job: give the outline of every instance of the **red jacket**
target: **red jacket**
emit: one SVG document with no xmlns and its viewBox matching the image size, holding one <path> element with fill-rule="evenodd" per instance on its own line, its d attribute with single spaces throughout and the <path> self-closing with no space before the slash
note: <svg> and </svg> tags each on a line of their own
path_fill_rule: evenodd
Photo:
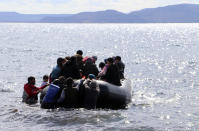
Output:
<svg viewBox="0 0 199 131">
<path fill-rule="evenodd" d="M 37 87 L 31 84 L 28 84 L 28 83 L 24 85 L 24 90 L 28 95 L 30 97 L 35 95 L 39 93 L 37 92 L 41 89 L 43 89 L 48 85 L 45 85 L 41 87 Z"/>
</svg>

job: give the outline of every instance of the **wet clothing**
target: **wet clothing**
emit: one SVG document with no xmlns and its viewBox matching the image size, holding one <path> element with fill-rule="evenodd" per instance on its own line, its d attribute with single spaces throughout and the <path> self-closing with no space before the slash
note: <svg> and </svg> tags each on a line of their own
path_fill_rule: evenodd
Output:
<svg viewBox="0 0 199 131">
<path fill-rule="evenodd" d="M 61 75 L 61 67 L 60 67 L 57 65 L 58 66 L 54 67 L 50 75 L 50 80 L 51 82 L 56 79 Z"/>
<path fill-rule="evenodd" d="M 39 88 L 31 84 L 28 84 L 28 83 L 24 85 L 24 90 L 22 98 L 23 99 L 22 102 L 24 102 L 28 104 L 32 104 L 37 103 L 38 99 L 38 93 L 40 92 L 37 92 L 41 89 L 43 89 L 48 85 L 46 85 L 39 87 Z"/>
<path fill-rule="evenodd" d="M 48 109 L 52 109 L 57 107 L 57 101 L 61 94 L 63 87 L 64 86 L 57 81 L 54 81 L 53 83 L 49 85 L 49 88 L 46 94 L 43 99 L 42 103 L 41 104 L 41 108 Z"/>
<path fill-rule="evenodd" d="M 80 80 L 80 83 L 78 84 L 79 94 L 79 105 L 82 109 L 83 106 L 85 94 L 85 86 L 84 85 L 85 79 Z"/>
<path fill-rule="evenodd" d="M 120 79 L 124 79 L 124 72 L 125 64 L 121 61 L 119 61 L 119 62 L 115 64 L 118 68 L 119 70 L 120 75 Z"/>
<path fill-rule="evenodd" d="M 67 78 L 72 77 L 70 78 L 76 79 L 80 79 L 81 78 L 79 70 L 76 64 L 74 63 L 76 62 L 73 62 L 69 60 L 70 61 L 67 61 L 63 67 L 62 72 L 61 70 L 61 75 L 62 75 Z"/>
<path fill-rule="evenodd" d="M 97 100 L 99 95 L 99 85 L 97 84 L 94 86 L 90 85 L 92 84 L 92 81 L 86 81 L 84 84 L 85 88 L 85 92 L 84 103 L 83 107 L 87 109 L 95 109 L 97 104 Z"/>
<path fill-rule="evenodd" d="M 40 93 L 40 103 L 41 105 L 42 101 L 48 90 L 49 86 L 47 86 L 47 87 L 43 89 Z M 48 82 L 44 82 L 40 85 L 42 86 L 48 84 Z"/>
<path fill-rule="evenodd" d="M 87 78 L 89 74 L 95 74 L 93 75 L 97 76 L 99 72 L 97 67 L 96 64 L 95 64 L 91 62 L 86 62 L 84 68 L 84 74 L 86 77 Z"/>
<path fill-rule="evenodd" d="M 58 101 L 62 107 L 69 108 L 77 108 L 79 105 L 79 100 L 78 102 L 79 94 L 78 89 L 75 87 L 66 87 L 66 88 L 62 90 L 62 92 L 61 97 Z"/>
<path fill-rule="evenodd" d="M 72 57 L 75 57 L 75 64 L 76 64 L 78 69 L 81 70 L 79 69 L 83 70 L 83 57 L 81 55 L 77 54 Z"/>
<path fill-rule="evenodd" d="M 115 64 L 111 64 L 108 68 L 105 76 L 105 80 L 110 83 L 116 85 L 121 86 L 120 79 L 120 73 L 118 68 Z"/>
</svg>

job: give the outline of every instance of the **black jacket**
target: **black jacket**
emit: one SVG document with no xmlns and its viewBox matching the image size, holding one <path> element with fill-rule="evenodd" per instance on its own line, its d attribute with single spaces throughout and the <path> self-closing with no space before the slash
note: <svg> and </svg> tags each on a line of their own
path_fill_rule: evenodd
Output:
<svg viewBox="0 0 199 131">
<path fill-rule="evenodd" d="M 85 65 L 84 70 L 84 74 L 87 78 L 89 74 L 95 74 L 93 75 L 97 76 L 99 72 L 97 66 L 93 63 L 88 63 L 88 61 Z"/>
<path fill-rule="evenodd" d="M 73 62 L 69 61 L 67 62 L 66 62 L 61 72 L 61 75 L 67 77 L 65 78 L 72 77 L 74 79 L 80 79 L 81 77 L 80 78 L 80 73 L 78 68 L 76 64 Z"/>
<path fill-rule="evenodd" d="M 124 77 L 124 72 L 125 64 L 124 63 L 120 61 L 121 62 L 116 63 L 117 68 L 118 67 L 120 74 L 120 79 L 123 79 Z"/>
<path fill-rule="evenodd" d="M 120 79 L 120 73 L 118 68 L 115 64 L 111 64 L 108 68 L 105 76 L 105 80 L 110 83 L 116 85 L 121 86 Z"/>
</svg>

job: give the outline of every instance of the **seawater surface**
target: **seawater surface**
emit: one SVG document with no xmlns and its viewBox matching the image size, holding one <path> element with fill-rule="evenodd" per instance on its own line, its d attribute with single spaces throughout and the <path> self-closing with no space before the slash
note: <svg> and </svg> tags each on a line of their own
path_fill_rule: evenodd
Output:
<svg viewBox="0 0 199 131">
<path fill-rule="evenodd" d="M 0 117 L 0 130 L 55 130 L 59 131 L 66 130 L 135 130 L 139 131 L 158 130 L 195 130 L 199 129 L 199 37 L 199 24 L 29 24 L 23 23 L 19 24 L 11 23 L 1 23 L 0 26 Z M 61 56 L 63 57 L 73 55 L 78 49 L 82 49 L 85 56 L 98 55 L 98 63 L 108 57 L 119 55 L 121 56 L 126 66 L 125 71 L 125 75 L 132 83 L 133 93 L 132 102 L 127 110 L 87 110 L 83 109 L 73 110 L 65 110 L 61 109 L 51 110 L 40 109 L 40 104 L 30 106 L 21 102 L 21 98 L 23 90 L 23 86 L 26 82 L 27 77 L 32 75 L 36 77 L 38 87 L 41 84 L 42 76 L 51 72 L 52 68 L 56 63 L 56 59 Z"/>
</svg>

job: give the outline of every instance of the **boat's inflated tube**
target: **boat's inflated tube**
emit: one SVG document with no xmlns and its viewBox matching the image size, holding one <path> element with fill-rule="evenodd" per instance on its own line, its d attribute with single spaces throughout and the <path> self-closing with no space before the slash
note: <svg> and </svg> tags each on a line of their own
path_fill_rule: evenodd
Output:
<svg viewBox="0 0 199 131">
<path fill-rule="evenodd" d="M 131 85 L 130 81 L 126 80 L 125 79 L 122 83 L 122 86 L 118 86 L 108 83 L 104 81 L 96 80 L 97 84 L 99 85 L 100 91 L 97 102 L 96 107 L 99 108 L 116 109 L 121 109 L 126 108 L 127 105 L 131 102 L 131 98 L 132 94 L 131 95 L 132 90 L 131 89 Z M 82 81 L 80 80 L 75 83 L 81 85 L 78 87 L 82 88 Z M 80 91 L 82 90 L 81 88 Z"/>
</svg>

